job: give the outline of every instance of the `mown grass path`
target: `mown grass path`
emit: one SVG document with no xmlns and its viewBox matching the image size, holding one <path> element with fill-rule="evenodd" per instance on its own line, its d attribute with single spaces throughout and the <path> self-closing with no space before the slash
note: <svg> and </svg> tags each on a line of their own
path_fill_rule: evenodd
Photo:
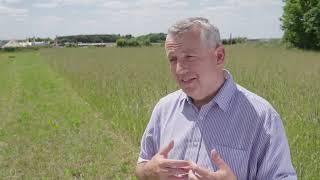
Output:
<svg viewBox="0 0 320 180">
<path fill-rule="evenodd" d="M 72 178 L 95 179 L 128 179 L 132 178 L 133 164 L 137 155 L 134 149 L 130 144 L 125 135 L 118 135 L 112 132 L 108 127 L 107 120 L 102 118 L 99 112 L 97 112 L 74 91 L 65 79 L 50 69 L 50 68 L 37 52 L 23 52 L 19 53 L 0 53 L 0 100 L 0 179 L 68 179 Z"/>
</svg>

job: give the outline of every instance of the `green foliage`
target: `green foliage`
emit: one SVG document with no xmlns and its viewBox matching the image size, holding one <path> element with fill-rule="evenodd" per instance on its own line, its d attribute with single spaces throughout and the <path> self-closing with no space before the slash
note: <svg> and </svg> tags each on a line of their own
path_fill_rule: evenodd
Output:
<svg viewBox="0 0 320 180">
<path fill-rule="evenodd" d="M 116 46 L 119 47 L 139 47 L 144 43 L 139 42 L 136 38 L 126 39 L 121 38 L 116 41 Z"/>
<path fill-rule="evenodd" d="M 140 43 L 144 46 L 152 46 L 150 39 L 145 39 L 147 40 L 144 40 Z"/>
<path fill-rule="evenodd" d="M 132 47 L 140 47 L 141 46 L 140 42 L 136 39 L 134 38 L 130 38 L 132 39 L 129 39 L 125 42 L 127 42 L 127 46 Z"/>
<path fill-rule="evenodd" d="M 117 34 L 95 35 L 83 35 L 65 36 L 61 36 L 56 38 L 57 42 L 62 45 L 64 45 L 67 43 L 80 43 L 78 42 L 87 43 L 116 43 L 118 47 L 135 47 L 143 45 L 144 46 L 151 46 L 153 42 L 154 43 L 162 43 L 164 42 L 166 38 L 166 34 L 162 33 L 150 33 L 150 34 L 139 36 L 135 38 L 135 37 L 130 34 L 124 35 Z M 120 41 L 119 42 L 116 40 L 120 39 Z"/>
<path fill-rule="evenodd" d="M 8 52 L 13 52 L 18 50 L 21 48 L 13 47 L 6 47 L 2 49 L 3 51 Z"/>
<path fill-rule="evenodd" d="M 117 39 L 122 38 L 126 39 L 131 37 L 133 36 L 129 35 L 122 36 L 119 34 L 104 34 L 106 35 L 100 34 L 102 35 L 83 35 L 65 36 L 61 36 L 56 39 L 57 40 L 59 44 L 63 44 L 67 42 L 72 43 L 76 43 L 80 42 L 85 43 L 111 43 L 116 42 Z"/>
<path fill-rule="evenodd" d="M 150 34 L 139 36 L 136 38 L 130 35 L 127 35 L 122 38 L 117 39 L 116 43 L 117 47 L 133 47 L 148 46 L 152 46 L 152 43 L 164 43 L 164 42 L 166 38 L 166 34 L 162 33 L 150 33 Z"/>
<path fill-rule="evenodd" d="M 120 38 L 116 40 L 116 46 L 119 47 L 125 47 L 126 45 L 126 40 L 122 38 Z"/>
<path fill-rule="evenodd" d="M 1 51 L 4 52 L 11 52 L 26 51 L 30 51 L 39 50 L 39 47 L 7 47 L 0 49 L 0 53 Z"/>
<path fill-rule="evenodd" d="M 284 32 L 283 40 L 290 45 L 300 48 L 309 49 L 320 49 L 320 0 L 284 0 L 285 3 L 283 16 L 281 18 L 282 24 L 282 28 Z"/>
<path fill-rule="evenodd" d="M 144 35 L 137 37 L 138 40 L 142 42 L 146 41 L 150 41 L 150 43 L 160 43 L 164 42 L 166 38 L 166 34 L 164 33 L 149 33 L 151 34 Z"/>
<path fill-rule="evenodd" d="M 26 39 L 30 42 L 36 41 L 37 42 L 48 42 L 53 43 L 53 40 L 52 39 L 48 37 L 48 38 L 33 37 L 32 38 L 28 38 Z"/>
</svg>

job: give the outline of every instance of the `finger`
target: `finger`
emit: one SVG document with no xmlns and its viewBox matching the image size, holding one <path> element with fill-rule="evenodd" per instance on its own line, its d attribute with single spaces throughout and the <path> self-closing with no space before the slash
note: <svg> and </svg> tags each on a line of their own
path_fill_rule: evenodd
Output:
<svg viewBox="0 0 320 180">
<path fill-rule="evenodd" d="M 170 176 L 165 179 L 167 180 L 187 180 L 188 178 L 188 174 L 181 176 Z"/>
<path fill-rule="evenodd" d="M 193 163 L 192 168 L 194 172 L 194 174 L 197 174 L 201 176 L 202 177 L 207 177 L 209 176 L 211 172 L 207 169 L 199 166 L 195 164 L 194 165 Z"/>
<path fill-rule="evenodd" d="M 159 152 L 159 154 L 164 156 L 166 159 L 168 157 L 168 153 L 172 150 L 170 149 L 173 149 L 174 145 L 174 141 L 172 140 L 168 145 L 162 148 Z"/>
<path fill-rule="evenodd" d="M 190 163 L 189 161 L 181 160 L 165 159 L 163 159 L 159 165 L 162 168 L 176 168 L 174 169 L 178 168 L 185 169 L 190 169 L 192 168 Z"/>
<path fill-rule="evenodd" d="M 184 177 L 188 176 L 188 172 L 189 170 L 168 168 L 164 168 L 160 170 L 160 172 L 161 176 L 170 177 L 176 177 L 176 179 L 184 178 Z"/>
<path fill-rule="evenodd" d="M 190 169 L 186 169 L 172 168 L 164 168 L 161 170 L 163 170 L 167 173 L 171 175 L 183 174 L 188 173 Z"/>
<path fill-rule="evenodd" d="M 188 180 L 198 180 L 198 179 L 195 174 L 194 174 L 192 170 L 189 170 L 188 176 Z"/>
<path fill-rule="evenodd" d="M 215 165 L 217 165 L 218 168 L 221 169 L 228 167 L 224 160 L 223 160 L 215 149 L 214 148 L 211 152 L 211 156 L 212 160 L 213 161 Z"/>
</svg>

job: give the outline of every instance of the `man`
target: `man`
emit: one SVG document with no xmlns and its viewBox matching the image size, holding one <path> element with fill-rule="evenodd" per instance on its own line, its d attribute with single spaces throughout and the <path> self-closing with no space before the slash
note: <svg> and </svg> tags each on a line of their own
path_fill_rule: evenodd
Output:
<svg viewBox="0 0 320 180">
<path fill-rule="evenodd" d="M 230 73 L 224 69 L 225 57 L 225 51 L 221 43 L 218 29 L 209 23 L 207 19 L 201 18 L 189 18 L 178 22 L 169 29 L 165 44 L 165 48 L 171 71 L 181 89 L 162 98 L 155 107 L 141 141 L 141 151 L 136 170 L 137 175 L 139 179 L 215 179 L 232 180 L 237 179 L 241 180 L 252 179 L 266 180 L 277 179 L 296 179 L 296 173 L 291 163 L 289 147 L 283 126 L 279 115 L 267 101 L 242 87 L 234 82 Z"/>
</svg>

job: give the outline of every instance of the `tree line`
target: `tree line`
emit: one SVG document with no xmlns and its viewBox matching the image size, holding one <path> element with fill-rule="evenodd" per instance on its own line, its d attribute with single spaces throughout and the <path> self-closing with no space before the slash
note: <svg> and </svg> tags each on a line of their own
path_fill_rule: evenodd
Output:
<svg viewBox="0 0 320 180">
<path fill-rule="evenodd" d="M 292 46 L 305 49 L 311 49 L 320 50 L 320 0 L 282 0 L 285 2 L 284 11 L 283 15 L 280 20 L 282 21 L 282 29 L 284 30 L 283 41 L 289 45 Z"/>
<path fill-rule="evenodd" d="M 106 34 L 86 35 L 80 35 L 64 36 L 60 36 L 56 38 L 57 43 L 62 45 L 66 43 L 116 43 L 118 39 L 119 44 L 132 45 L 139 45 L 137 44 L 145 45 L 149 45 L 152 43 L 160 43 L 165 41 L 166 35 L 165 33 L 151 33 L 149 34 L 136 37 L 135 37 L 130 34 L 125 35 L 115 34 Z"/>
</svg>

